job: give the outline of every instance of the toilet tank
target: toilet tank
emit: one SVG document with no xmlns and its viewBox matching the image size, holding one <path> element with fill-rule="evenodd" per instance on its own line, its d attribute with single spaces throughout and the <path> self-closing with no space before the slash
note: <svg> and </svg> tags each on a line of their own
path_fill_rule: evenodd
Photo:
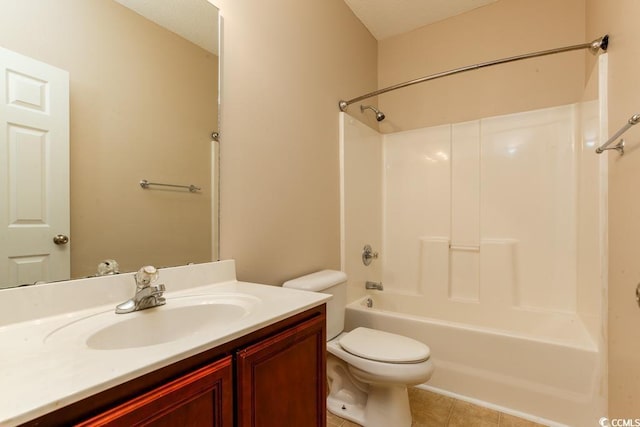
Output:
<svg viewBox="0 0 640 427">
<path fill-rule="evenodd" d="M 333 298 L 326 303 L 327 340 L 334 338 L 342 332 L 344 328 L 344 320 L 347 295 L 347 277 L 345 273 L 341 271 L 329 270 L 323 270 L 284 282 L 283 287 L 308 291 L 324 293 L 333 295 Z"/>
</svg>

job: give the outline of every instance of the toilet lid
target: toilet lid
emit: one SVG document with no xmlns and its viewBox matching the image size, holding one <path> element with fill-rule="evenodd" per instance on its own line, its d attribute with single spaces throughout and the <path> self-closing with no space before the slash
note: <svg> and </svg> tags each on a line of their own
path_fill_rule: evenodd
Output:
<svg viewBox="0 0 640 427">
<path fill-rule="evenodd" d="M 376 361 L 395 363 L 415 363 L 424 361 L 428 359 L 430 355 L 430 348 L 423 343 L 410 338 L 390 333 L 363 327 L 359 327 L 339 338 L 340 346 L 346 351 L 357 356 Z"/>
</svg>

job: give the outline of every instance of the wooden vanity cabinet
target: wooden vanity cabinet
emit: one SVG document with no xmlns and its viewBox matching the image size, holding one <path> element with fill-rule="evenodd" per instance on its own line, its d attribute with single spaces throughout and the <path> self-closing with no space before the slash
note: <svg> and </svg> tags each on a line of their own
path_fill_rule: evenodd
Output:
<svg viewBox="0 0 640 427">
<path fill-rule="evenodd" d="M 87 426 L 222 427 L 280 427 L 285 426 L 326 427 L 326 402 L 325 305 L 323 304 L 216 347 L 87 398 L 26 423 L 22 426 Z"/>
</svg>

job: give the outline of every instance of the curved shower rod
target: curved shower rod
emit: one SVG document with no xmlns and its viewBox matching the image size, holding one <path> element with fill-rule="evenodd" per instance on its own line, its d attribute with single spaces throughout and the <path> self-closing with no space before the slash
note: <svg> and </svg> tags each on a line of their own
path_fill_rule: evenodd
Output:
<svg viewBox="0 0 640 427">
<path fill-rule="evenodd" d="M 593 54 L 597 54 L 600 49 L 606 51 L 608 47 L 609 36 L 605 35 L 591 42 L 542 51 L 510 57 L 481 63 L 454 69 L 419 78 L 377 90 L 355 98 L 346 101 L 342 100 L 338 103 L 341 111 L 345 111 L 347 107 L 351 104 L 388 92 L 420 83 L 468 71 L 480 69 L 485 67 L 507 63 L 532 58 L 577 50 L 588 49 Z"/>
</svg>

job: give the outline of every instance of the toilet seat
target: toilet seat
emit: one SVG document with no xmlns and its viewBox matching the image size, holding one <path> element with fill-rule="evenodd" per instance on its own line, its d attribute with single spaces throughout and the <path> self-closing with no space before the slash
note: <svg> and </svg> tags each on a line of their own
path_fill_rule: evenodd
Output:
<svg viewBox="0 0 640 427">
<path fill-rule="evenodd" d="M 339 343 L 340 339 L 347 334 L 342 334 L 336 338 L 327 342 L 327 350 L 330 356 L 334 356 L 348 364 L 348 370 L 359 380 L 371 384 L 371 383 L 393 385 L 411 385 L 420 384 L 428 381 L 432 374 L 434 369 L 433 363 L 431 359 L 419 362 L 411 363 L 395 363 L 376 361 L 355 355 L 345 350 Z"/>
<path fill-rule="evenodd" d="M 430 356 L 430 348 L 423 343 L 407 337 L 386 332 L 363 327 L 358 327 L 352 331 L 341 336 L 339 340 L 340 346 L 347 352 L 359 357 L 374 361 L 388 363 L 419 363 L 427 360 Z"/>
</svg>

